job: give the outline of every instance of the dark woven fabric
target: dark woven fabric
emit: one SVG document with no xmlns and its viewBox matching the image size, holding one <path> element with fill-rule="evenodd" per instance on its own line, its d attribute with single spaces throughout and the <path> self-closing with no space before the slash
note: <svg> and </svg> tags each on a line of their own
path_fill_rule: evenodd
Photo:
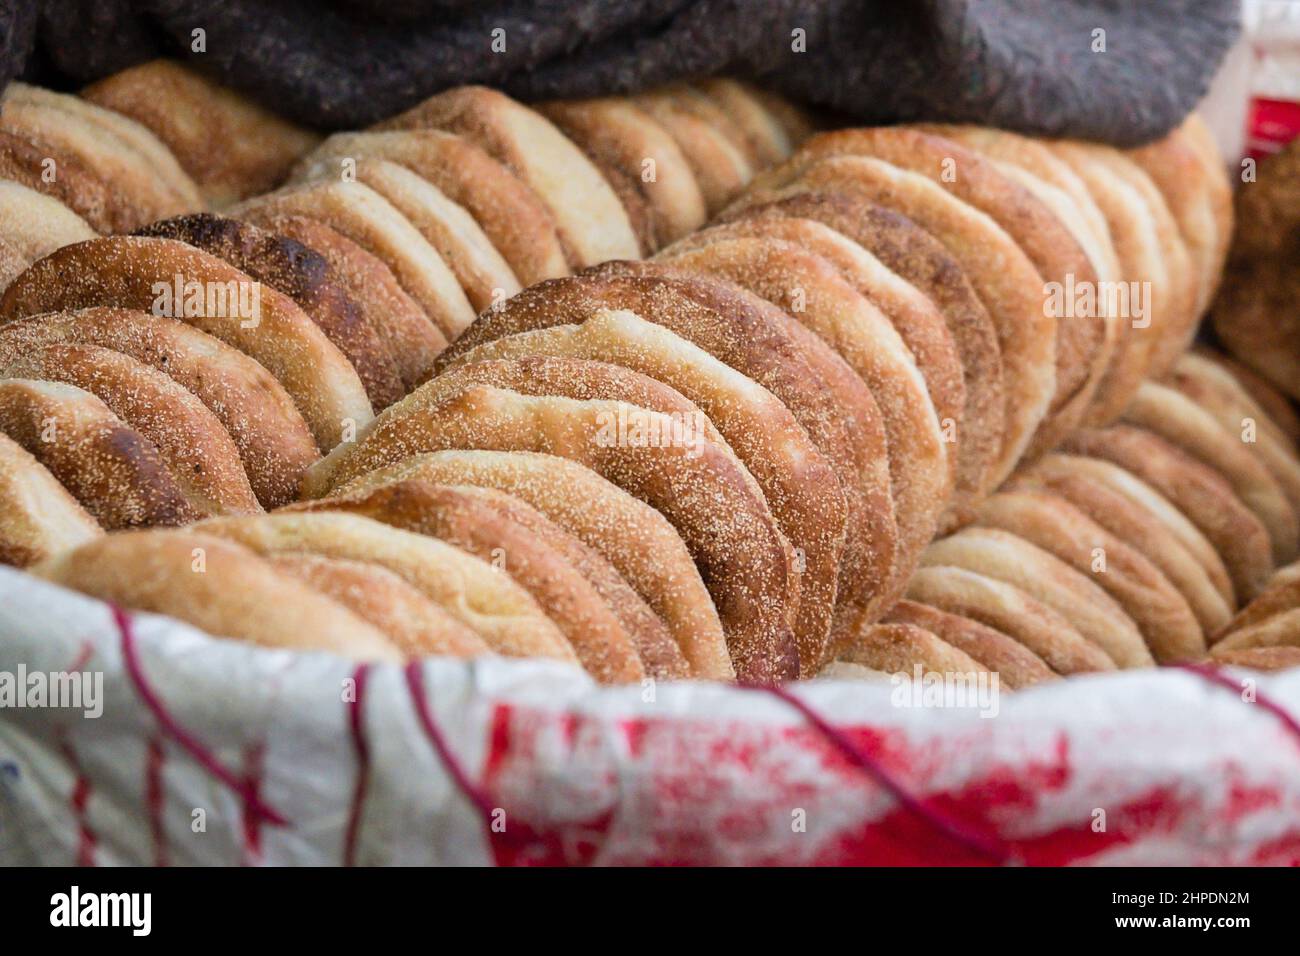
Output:
<svg viewBox="0 0 1300 956">
<path fill-rule="evenodd" d="M 1133 144 L 1163 134 L 1194 106 L 1237 30 L 1237 0 L 531 0 L 0 0 L 0 81 L 20 75 L 69 88 L 157 55 L 181 56 L 288 117 L 326 128 L 359 127 L 393 114 L 450 85 L 474 82 L 499 86 L 524 99 L 634 91 L 670 80 L 726 71 L 752 76 L 799 99 L 865 122 L 916 119 L 977 122 L 1033 132 L 1062 134 Z M 504 30 L 505 52 L 492 52 L 493 30 Z M 795 29 L 805 31 L 806 53 L 792 50 Z M 204 30 L 205 53 L 192 50 L 195 29 Z M 1105 30 L 1105 52 L 1094 52 L 1094 30 Z"/>
</svg>

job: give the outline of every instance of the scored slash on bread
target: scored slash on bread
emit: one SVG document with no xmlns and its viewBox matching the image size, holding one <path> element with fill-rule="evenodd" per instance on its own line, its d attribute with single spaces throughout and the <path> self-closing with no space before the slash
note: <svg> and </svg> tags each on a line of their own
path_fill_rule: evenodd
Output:
<svg viewBox="0 0 1300 956">
<path fill-rule="evenodd" d="M 171 289 L 177 281 L 199 284 L 200 288 L 247 288 L 256 281 L 217 258 L 185 244 L 169 239 L 116 236 L 96 239 L 64 247 L 38 261 L 11 284 L 0 301 L 0 317 L 7 321 L 38 313 L 96 306 L 113 306 L 153 311 L 159 283 Z M 291 299 L 263 285 L 258 291 L 259 314 L 249 319 L 237 314 L 220 316 L 177 314 L 173 316 L 247 353 L 276 377 L 294 400 L 323 452 L 335 446 L 352 423 L 361 428 L 373 415 L 360 378 L 342 354 Z"/>
</svg>

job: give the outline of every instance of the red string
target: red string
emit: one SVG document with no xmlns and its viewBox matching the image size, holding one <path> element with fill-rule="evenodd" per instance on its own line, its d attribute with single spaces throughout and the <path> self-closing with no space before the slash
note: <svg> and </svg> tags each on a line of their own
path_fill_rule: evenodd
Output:
<svg viewBox="0 0 1300 956">
<path fill-rule="evenodd" d="M 1233 691 L 1239 696 L 1243 689 L 1241 682 L 1224 674 L 1220 668 L 1208 664 L 1187 662 L 1168 665 L 1197 675 L 1209 682 Z M 1300 721 L 1282 706 L 1256 690 L 1255 695 L 1255 703 L 1274 714 L 1296 739 L 1300 742 Z"/>
<path fill-rule="evenodd" d="M 370 752 L 365 730 L 363 699 L 371 664 L 361 663 L 355 668 L 353 676 L 355 695 L 348 705 L 349 730 L 357 762 L 357 774 L 350 806 L 344 846 L 343 864 L 348 867 L 355 866 L 355 856 L 361 817 L 370 774 Z"/>
<path fill-rule="evenodd" d="M 444 735 L 433 719 L 428 706 L 423 671 L 418 661 L 412 661 L 405 666 L 406 681 L 421 728 L 433 746 L 440 760 L 458 790 L 476 809 L 491 834 L 498 806 L 488 793 L 471 780 L 464 766 L 452 751 Z M 542 837 L 523 821 L 510 824 L 498 834 L 511 843 L 542 842 Z"/>
<path fill-rule="evenodd" d="M 204 745 L 173 718 L 147 681 L 138 658 L 131 618 L 116 604 L 109 604 L 114 622 L 119 632 L 125 668 L 138 694 L 165 732 L 203 767 L 245 801 L 247 812 L 275 826 L 289 826 L 289 820 L 262 801 L 248 781 L 242 780 L 220 763 Z"/>
<path fill-rule="evenodd" d="M 865 772 L 903 806 L 937 831 L 974 854 L 999 864 L 1015 862 L 1015 854 L 1000 838 L 976 831 L 961 821 L 937 810 L 913 794 L 872 756 L 861 749 L 838 728 L 828 722 L 801 699 L 782 686 L 773 684 L 740 684 L 744 688 L 769 693 L 794 709 L 851 763 Z"/>
</svg>

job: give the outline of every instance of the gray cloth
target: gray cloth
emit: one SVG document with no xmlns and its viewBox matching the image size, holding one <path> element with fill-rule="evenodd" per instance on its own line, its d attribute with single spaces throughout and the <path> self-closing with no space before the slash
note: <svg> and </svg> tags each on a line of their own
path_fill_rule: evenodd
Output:
<svg viewBox="0 0 1300 956">
<path fill-rule="evenodd" d="M 863 122 L 921 119 L 977 123 L 1133 144 L 1161 135 L 1193 108 L 1238 29 L 1238 0 L 531 0 L 130 0 L 0 0 L 0 81 L 18 75 L 71 88 L 157 55 L 180 56 L 288 117 L 323 128 L 361 127 L 393 114 L 450 85 L 488 83 L 525 99 L 631 92 L 682 77 L 728 72 L 751 76 L 800 100 Z M 192 51 L 193 30 L 205 30 L 206 52 Z M 505 52 L 492 52 L 493 30 L 504 30 Z M 806 52 L 793 51 L 795 29 L 805 31 Z M 1105 52 L 1094 52 L 1094 30 L 1105 30 Z"/>
</svg>

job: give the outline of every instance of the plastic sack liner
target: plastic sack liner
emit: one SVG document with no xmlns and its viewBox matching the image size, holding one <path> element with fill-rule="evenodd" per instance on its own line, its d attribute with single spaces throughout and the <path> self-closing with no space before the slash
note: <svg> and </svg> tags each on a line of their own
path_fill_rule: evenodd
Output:
<svg viewBox="0 0 1300 956">
<path fill-rule="evenodd" d="M 0 567 L 0 681 L 79 672 L 103 686 L 89 717 L 86 707 L 0 705 L 0 864 L 746 864 L 1297 864 L 1300 856 L 1300 670 L 1274 675 L 1149 670 L 1070 679 L 996 698 L 996 711 L 916 705 L 902 684 L 816 681 L 773 690 L 698 683 L 602 688 L 569 666 L 535 661 L 431 659 L 409 668 L 358 665 L 333 656 L 266 650 L 217 639 L 165 617 L 130 613 Z"/>
</svg>

